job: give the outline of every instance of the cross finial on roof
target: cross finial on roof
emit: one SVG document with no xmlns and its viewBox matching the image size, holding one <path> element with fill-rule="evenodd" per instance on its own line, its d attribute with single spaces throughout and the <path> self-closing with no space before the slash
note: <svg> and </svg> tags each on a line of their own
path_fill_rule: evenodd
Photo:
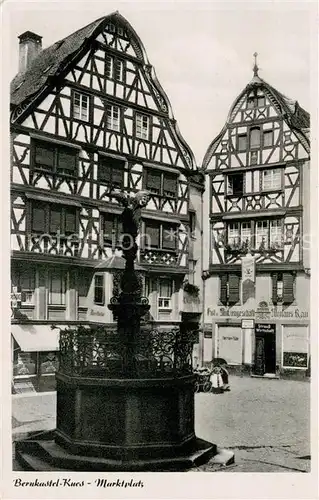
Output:
<svg viewBox="0 0 319 500">
<path fill-rule="evenodd" d="M 257 63 L 257 59 L 258 53 L 256 52 L 253 54 L 254 58 L 254 65 L 253 69 L 254 73 L 254 76 L 258 76 L 258 73 L 259 69 Z"/>
</svg>

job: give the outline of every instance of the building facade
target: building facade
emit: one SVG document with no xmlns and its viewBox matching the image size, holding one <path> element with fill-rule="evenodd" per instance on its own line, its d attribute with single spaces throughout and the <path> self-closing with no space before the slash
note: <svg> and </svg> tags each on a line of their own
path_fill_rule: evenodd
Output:
<svg viewBox="0 0 319 500">
<path fill-rule="evenodd" d="M 121 206 L 112 193 L 117 189 L 131 196 L 143 189 L 150 191 L 150 200 L 143 212 L 138 261 L 141 283 L 151 305 L 148 321 L 158 328 L 169 328 L 197 321 L 201 312 L 198 300 L 192 300 L 200 283 L 194 282 L 194 269 L 201 269 L 200 240 L 201 194 L 203 190 L 203 176 L 197 172 L 192 152 L 180 134 L 168 99 L 149 62 L 142 43 L 135 31 L 118 12 L 96 21 L 42 51 L 41 36 L 28 32 L 20 36 L 19 72 L 11 84 L 11 163 L 12 338 L 13 388 L 15 392 L 49 390 L 54 388 L 54 374 L 58 365 L 58 327 L 98 323 L 114 328 L 115 324 L 108 307 L 111 297 L 120 293 L 119 282 L 124 266 L 121 249 Z"/>
<path fill-rule="evenodd" d="M 253 78 L 233 103 L 222 131 L 210 144 L 203 161 L 206 178 L 206 188 L 204 198 L 204 212 L 209 214 L 203 225 L 203 247 L 210 250 L 205 252 L 203 278 L 204 282 L 203 329 L 199 350 L 202 362 L 209 363 L 214 356 L 224 358 L 230 366 L 240 371 L 245 370 L 253 375 L 274 377 L 288 375 L 304 377 L 309 366 L 310 274 L 310 178 L 309 115 L 297 102 L 287 98 L 258 76 L 258 68 L 255 63 Z"/>
</svg>

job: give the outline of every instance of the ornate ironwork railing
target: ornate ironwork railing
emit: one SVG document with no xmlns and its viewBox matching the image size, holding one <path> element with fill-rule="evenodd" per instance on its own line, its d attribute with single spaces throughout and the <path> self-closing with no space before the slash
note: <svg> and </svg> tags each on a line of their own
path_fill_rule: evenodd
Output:
<svg viewBox="0 0 319 500">
<path fill-rule="evenodd" d="M 192 352 L 194 340 L 188 335 L 186 339 L 181 333 L 179 328 L 168 331 L 159 331 L 155 329 L 142 331 L 133 342 L 122 340 L 118 332 L 101 327 L 90 329 L 83 327 L 79 327 L 75 330 L 69 329 L 60 331 L 60 363 L 59 372 L 72 376 L 112 378 L 175 378 L 192 373 Z"/>
</svg>

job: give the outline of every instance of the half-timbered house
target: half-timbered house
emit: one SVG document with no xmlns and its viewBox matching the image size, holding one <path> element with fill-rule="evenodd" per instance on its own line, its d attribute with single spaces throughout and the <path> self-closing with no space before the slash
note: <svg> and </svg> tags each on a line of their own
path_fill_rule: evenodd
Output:
<svg viewBox="0 0 319 500">
<path fill-rule="evenodd" d="M 263 376 L 275 376 L 292 373 L 304 376 L 309 362 L 309 308 L 310 298 L 309 277 L 310 271 L 309 252 L 310 240 L 309 211 L 310 193 L 309 170 L 310 166 L 309 115 L 298 103 L 286 97 L 258 76 L 258 68 L 255 62 L 253 78 L 233 103 L 222 131 L 210 144 L 203 161 L 206 176 L 205 211 L 210 215 L 204 223 L 204 248 L 209 248 L 205 255 L 204 265 L 205 295 L 205 329 L 202 341 L 202 352 L 206 363 L 214 356 L 224 358 L 230 365 L 247 368 L 253 374 Z"/>
<path fill-rule="evenodd" d="M 16 390 L 46 390 L 57 364 L 57 330 L 50 329 L 52 325 L 101 323 L 115 325 L 108 305 L 112 296 L 119 293 L 119 277 L 124 265 L 120 247 L 121 225 L 119 215 L 123 209 L 111 194 L 116 188 L 130 196 L 144 188 L 152 194 L 144 211 L 139 244 L 138 266 L 145 293 L 149 298 L 151 307 L 149 320 L 154 324 L 170 327 L 181 322 L 183 310 L 191 315 L 199 308 L 184 301 L 183 282 L 192 283 L 192 274 L 188 276 L 198 259 L 194 257 L 195 239 L 200 230 L 196 218 L 196 208 L 201 206 L 202 181 L 196 170 L 192 151 L 182 137 L 175 121 L 169 100 L 159 82 L 141 41 L 130 24 L 117 12 L 94 22 L 43 50 L 41 36 L 26 31 L 19 38 L 19 72 L 11 84 L 11 120 L 12 290 L 13 379 Z"/>
</svg>

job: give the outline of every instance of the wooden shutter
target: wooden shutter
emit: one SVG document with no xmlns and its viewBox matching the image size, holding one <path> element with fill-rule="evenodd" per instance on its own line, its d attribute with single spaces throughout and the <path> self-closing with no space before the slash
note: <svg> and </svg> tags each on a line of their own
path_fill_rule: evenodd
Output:
<svg viewBox="0 0 319 500">
<path fill-rule="evenodd" d="M 147 236 L 145 239 L 145 245 L 146 249 L 149 246 L 159 248 L 160 246 L 160 227 L 161 226 L 149 223 L 147 224 L 146 225 L 146 231 L 145 231 Z"/>
<path fill-rule="evenodd" d="M 77 232 L 77 226 L 76 221 L 77 223 L 76 217 L 77 219 L 77 212 L 75 208 L 66 208 L 65 211 L 65 234 L 72 234 Z"/>
<path fill-rule="evenodd" d="M 157 192 L 160 193 L 161 183 L 161 173 L 158 171 L 152 170 L 148 170 L 147 173 L 147 189 L 149 189 L 153 192 Z"/>
<path fill-rule="evenodd" d="M 111 180 L 111 168 L 109 164 L 108 163 L 107 158 L 101 158 L 100 156 L 99 160 L 98 169 L 98 180 L 102 182 L 107 182 L 108 184 Z"/>
<path fill-rule="evenodd" d="M 220 300 L 222 304 L 227 304 L 227 291 L 228 275 L 226 274 L 222 274 L 220 277 Z"/>
<path fill-rule="evenodd" d="M 118 189 L 123 187 L 123 172 L 124 172 L 121 168 L 117 167 L 113 167 L 112 170 L 112 187 Z"/>
<path fill-rule="evenodd" d="M 59 206 L 53 206 L 51 207 L 50 208 L 50 221 L 49 232 L 52 234 L 56 234 L 59 230 L 61 234 L 62 232 L 63 234 L 63 230 L 61 222 L 61 218 L 62 208 Z"/>
<path fill-rule="evenodd" d="M 275 305 L 278 303 L 277 288 L 278 275 L 277 274 L 273 274 L 272 277 L 272 301 Z"/>
<path fill-rule="evenodd" d="M 57 171 L 61 173 L 64 173 L 70 175 L 75 175 L 76 173 L 76 155 L 74 151 L 73 150 L 61 149 L 58 153 L 58 160 Z"/>
<path fill-rule="evenodd" d="M 52 170 L 53 172 L 54 166 L 54 156 L 55 154 L 54 147 L 44 143 L 40 143 L 35 145 L 35 163 L 37 168 L 41 168 L 47 170 Z"/>
<path fill-rule="evenodd" d="M 288 273 L 283 273 L 283 303 L 286 304 L 291 304 L 294 300 L 294 275 L 291 273 L 286 272 Z"/>
<path fill-rule="evenodd" d="M 162 239 L 162 248 L 165 249 L 170 249 L 174 250 L 176 249 L 176 245 L 178 238 L 177 226 L 167 225 L 168 224 L 163 224 Z"/>
<path fill-rule="evenodd" d="M 229 288 L 229 294 L 228 301 L 230 304 L 234 304 L 238 302 L 239 301 L 240 293 L 239 288 L 240 280 L 238 275 L 233 274 L 229 274 L 229 280 L 228 278 Z"/>
<path fill-rule="evenodd" d="M 32 207 L 32 221 L 31 223 L 32 231 L 43 233 L 46 232 L 45 215 L 45 206 L 43 205 L 35 205 L 35 203 Z"/>
<path fill-rule="evenodd" d="M 164 175 L 163 186 L 163 194 L 167 196 L 176 196 L 177 192 L 177 177 L 174 175 L 169 174 L 165 173 Z"/>
</svg>

